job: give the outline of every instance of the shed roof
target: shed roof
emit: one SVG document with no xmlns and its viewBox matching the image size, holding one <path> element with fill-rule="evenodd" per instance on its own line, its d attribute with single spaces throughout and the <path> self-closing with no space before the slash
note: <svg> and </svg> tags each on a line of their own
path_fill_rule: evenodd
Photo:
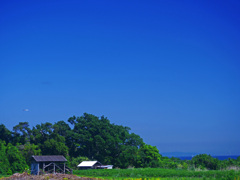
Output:
<svg viewBox="0 0 240 180">
<path fill-rule="evenodd" d="M 101 163 L 97 161 L 83 161 L 77 166 L 80 167 L 91 167 L 97 163 L 99 163 L 101 166 Z"/>
<path fill-rule="evenodd" d="M 67 160 L 64 156 L 60 155 L 49 155 L 45 156 L 32 156 L 35 161 L 38 162 L 66 162 Z"/>
</svg>

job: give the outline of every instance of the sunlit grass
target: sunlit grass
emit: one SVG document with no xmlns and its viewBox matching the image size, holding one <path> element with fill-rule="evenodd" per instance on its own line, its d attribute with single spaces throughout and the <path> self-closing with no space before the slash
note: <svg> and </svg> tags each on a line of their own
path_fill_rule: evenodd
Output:
<svg viewBox="0 0 240 180">
<path fill-rule="evenodd" d="M 180 169 L 172 169 L 150 168 L 137 168 L 135 169 L 113 169 L 109 170 L 105 169 L 91 170 L 80 170 L 74 171 L 74 174 L 84 177 L 94 177 L 100 179 L 122 180 L 145 180 L 176 179 L 186 180 L 193 179 L 228 179 L 239 180 L 240 175 L 240 171 L 232 171 L 234 170 L 226 171 L 215 170 L 203 171 L 186 170 Z"/>
</svg>

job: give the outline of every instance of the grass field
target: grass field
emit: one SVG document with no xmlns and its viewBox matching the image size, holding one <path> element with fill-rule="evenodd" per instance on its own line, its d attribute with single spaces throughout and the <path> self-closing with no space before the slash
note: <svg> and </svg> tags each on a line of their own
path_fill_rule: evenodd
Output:
<svg viewBox="0 0 240 180">
<path fill-rule="evenodd" d="M 183 177 L 176 177 L 160 178 L 115 178 L 108 177 L 104 178 L 97 178 L 92 180 L 218 180 L 219 178 L 208 178 L 202 177 L 204 178 L 199 178 Z M 231 179 L 234 180 L 239 180 L 239 178 L 221 178 L 219 179 L 222 180 L 220 179 L 225 180 Z"/>
<path fill-rule="evenodd" d="M 113 169 L 109 170 L 107 169 L 85 170 L 78 170 L 74 171 L 74 174 L 84 177 L 93 177 L 101 179 L 131 180 L 156 180 L 165 179 L 163 180 L 173 179 L 190 180 L 190 179 L 194 180 L 201 179 L 212 179 L 233 180 L 240 180 L 240 171 L 232 171 L 234 170 L 226 171 L 220 171 L 215 170 L 207 171 L 195 171 L 185 170 L 171 169 L 149 168 L 141 168 L 137 169 Z"/>
<path fill-rule="evenodd" d="M 85 170 L 77 170 L 73 171 L 73 174 L 82 177 L 81 179 L 84 180 L 89 179 L 96 180 L 240 180 L 240 171 L 236 171 L 232 170 L 228 171 L 213 170 L 209 171 L 195 171 L 175 169 L 148 168 L 136 168 L 134 169 L 107 169 Z M 7 176 L 0 175 L 0 179 L 4 179 L 4 177 L 6 178 Z M 40 177 L 40 176 L 32 177 L 31 176 L 32 179 L 36 179 Z M 60 179 L 63 179 L 63 178 L 62 178 L 58 175 Z"/>
</svg>

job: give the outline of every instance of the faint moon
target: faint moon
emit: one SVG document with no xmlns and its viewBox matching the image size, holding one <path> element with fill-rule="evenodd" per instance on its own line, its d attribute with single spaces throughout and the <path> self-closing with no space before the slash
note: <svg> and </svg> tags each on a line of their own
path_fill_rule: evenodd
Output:
<svg viewBox="0 0 240 180">
<path fill-rule="evenodd" d="M 23 111 L 28 112 L 30 110 L 28 109 L 23 109 Z"/>
</svg>

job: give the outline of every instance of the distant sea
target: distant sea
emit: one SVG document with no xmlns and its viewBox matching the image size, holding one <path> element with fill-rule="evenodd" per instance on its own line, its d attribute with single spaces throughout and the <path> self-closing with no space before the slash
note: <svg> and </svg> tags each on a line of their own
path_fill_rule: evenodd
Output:
<svg viewBox="0 0 240 180">
<path fill-rule="evenodd" d="M 237 159 L 238 157 L 238 155 L 230 155 L 228 156 L 213 156 L 211 157 L 216 158 L 220 160 L 225 160 L 229 158 L 233 159 Z M 178 156 L 180 157 L 175 156 L 173 156 L 182 160 L 190 160 L 194 157 L 192 156 Z"/>
</svg>

